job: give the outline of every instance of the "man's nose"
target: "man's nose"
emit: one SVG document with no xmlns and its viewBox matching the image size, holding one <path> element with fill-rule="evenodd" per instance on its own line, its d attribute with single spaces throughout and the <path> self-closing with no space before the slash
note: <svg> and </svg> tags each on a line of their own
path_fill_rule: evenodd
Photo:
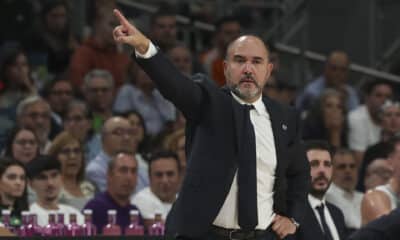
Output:
<svg viewBox="0 0 400 240">
<path fill-rule="evenodd" d="M 245 74 L 251 74 L 253 70 L 253 65 L 251 63 L 247 62 L 244 64 L 244 68 L 243 70 Z"/>
</svg>

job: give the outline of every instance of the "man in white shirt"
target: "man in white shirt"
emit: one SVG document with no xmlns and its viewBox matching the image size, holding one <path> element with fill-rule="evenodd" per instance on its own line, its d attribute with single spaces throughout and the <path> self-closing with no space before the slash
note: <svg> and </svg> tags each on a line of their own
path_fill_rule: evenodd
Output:
<svg viewBox="0 0 400 240">
<path fill-rule="evenodd" d="M 365 102 L 366 103 L 351 111 L 348 116 L 349 131 L 348 140 L 350 149 L 355 151 L 355 153 L 357 164 L 359 164 L 363 158 L 363 155 L 368 146 L 372 145 L 378 142 L 381 138 L 380 113 L 381 107 L 387 99 L 391 99 L 393 92 L 392 87 L 388 82 L 381 80 L 377 80 L 368 84 L 365 91 L 366 96 L 365 98 Z"/>
<path fill-rule="evenodd" d="M 59 203 L 58 199 L 62 184 L 61 177 L 61 166 L 59 162 L 51 157 L 49 156 L 41 155 L 27 164 L 27 171 L 31 187 L 37 196 L 36 202 L 30 205 L 30 212 L 37 214 L 37 218 L 39 226 L 46 226 L 48 223 L 48 217 L 49 213 L 53 212 L 57 214 L 62 212 L 64 215 L 64 224 L 69 224 L 69 214 L 76 214 L 78 224 L 83 224 L 83 216 L 78 210 L 70 206 Z"/>
<path fill-rule="evenodd" d="M 333 170 L 332 183 L 326 194 L 326 199 L 341 209 L 342 212 L 345 213 L 345 223 L 347 228 L 353 230 L 357 229 L 361 227 L 361 211 L 360 209 L 363 193 L 355 190 L 357 179 L 358 171 L 355 158 L 353 152 L 347 149 L 338 149 L 335 153 L 333 159 Z"/>
<path fill-rule="evenodd" d="M 306 143 L 306 152 L 311 168 L 311 188 L 308 197 L 308 205 L 306 211 L 306 215 L 303 222 L 300 222 L 300 227 L 296 239 L 300 240 L 317 239 L 336 240 L 345 239 L 346 235 L 346 230 L 344 222 L 344 218 L 342 212 L 335 206 L 326 201 L 325 194 L 328 189 L 331 182 L 332 174 L 332 159 L 331 148 L 326 142 L 320 141 L 310 141 Z"/>
<path fill-rule="evenodd" d="M 132 203 L 137 206 L 144 219 L 145 226 L 149 226 L 153 223 L 155 214 L 161 212 L 163 221 L 165 221 L 174 201 L 176 200 L 176 196 L 179 189 L 180 181 L 180 164 L 175 153 L 164 151 L 166 152 L 158 152 L 151 156 L 149 163 L 149 168 L 150 186 L 145 188 L 132 197 Z"/>
</svg>

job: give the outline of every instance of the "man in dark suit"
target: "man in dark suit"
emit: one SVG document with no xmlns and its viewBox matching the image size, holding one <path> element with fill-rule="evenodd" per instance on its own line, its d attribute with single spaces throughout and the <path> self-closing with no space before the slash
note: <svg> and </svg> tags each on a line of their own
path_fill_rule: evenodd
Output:
<svg viewBox="0 0 400 240">
<path fill-rule="evenodd" d="M 400 208 L 396 208 L 390 213 L 374 220 L 369 223 L 351 235 L 348 240 L 395 240 L 399 239 L 400 233 Z"/>
<path fill-rule="evenodd" d="M 289 235 L 294 234 L 303 215 L 309 183 L 309 168 L 303 148 L 299 143 L 299 121 L 297 113 L 292 109 L 279 104 L 266 97 L 262 98 L 262 90 L 273 68 L 268 59 L 268 51 L 262 40 L 254 36 L 243 36 L 235 40 L 228 48 L 226 60 L 224 65 L 227 87 L 220 89 L 204 81 L 193 81 L 182 75 L 142 33 L 126 20 L 119 10 L 114 10 L 121 24 L 114 29 L 114 38 L 117 42 L 129 44 L 135 48 L 134 58 L 156 84 L 160 92 L 180 110 L 187 119 L 186 134 L 186 150 L 188 158 L 187 171 L 179 196 L 171 210 L 167 220 L 167 234 L 178 239 L 276 239 L 277 236 L 282 239 Z"/>
<path fill-rule="evenodd" d="M 336 240 L 345 239 L 346 235 L 346 229 L 343 214 L 339 208 L 330 203 L 325 200 L 325 194 L 330 185 L 332 176 L 332 151 L 328 143 L 321 141 L 310 141 L 306 143 L 306 151 L 307 157 L 310 163 L 311 171 L 311 188 L 308 197 L 308 202 L 305 211 L 305 218 L 300 223 L 300 227 L 296 234 L 298 240 L 307 240 L 311 239 L 326 240 Z"/>
</svg>

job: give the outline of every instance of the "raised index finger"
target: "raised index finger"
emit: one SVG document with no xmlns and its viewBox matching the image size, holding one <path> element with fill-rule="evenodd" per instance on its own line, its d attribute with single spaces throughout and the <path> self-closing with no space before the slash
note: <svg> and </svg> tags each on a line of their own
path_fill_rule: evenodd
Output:
<svg viewBox="0 0 400 240">
<path fill-rule="evenodd" d="M 114 9 L 113 11 L 115 15 L 118 19 L 122 26 L 123 25 L 125 27 L 127 27 L 131 25 L 130 23 L 118 9 Z"/>
</svg>

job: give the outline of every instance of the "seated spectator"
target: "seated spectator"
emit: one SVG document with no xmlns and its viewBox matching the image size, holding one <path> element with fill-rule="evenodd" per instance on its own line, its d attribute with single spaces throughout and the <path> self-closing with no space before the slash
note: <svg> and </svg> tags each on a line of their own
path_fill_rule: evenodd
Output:
<svg viewBox="0 0 400 240">
<path fill-rule="evenodd" d="M 351 231 L 353 231 L 361 227 L 361 210 L 360 208 L 363 195 L 362 193 L 355 190 L 355 188 L 357 181 L 357 168 L 355 159 L 353 153 L 347 149 L 339 149 L 335 151 L 333 158 L 333 168 L 332 183 L 326 194 L 326 199 L 338 207 L 344 214 L 346 227 Z"/>
<path fill-rule="evenodd" d="M 367 191 L 371 189 L 373 189 L 378 186 L 387 184 L 392 176 L 393 172 L 392 168 L 386 159 L 380 158 L 378 158 L 374 160 L 367 166 L 364 179 L 363 182 L 365 187 L 365 191 Z"/>
<path fill-rule="evenodd" d="M 240 36 L 241 30 L 241 25 L 239 21 L 236 17 L 232 16 L 225 16 L 220 19 L 216 22 L 215 43 L 214 47 L 201 55 L 200 60 L 207 74 L 215 81 L 218 86 L 222 86 L 225 84 L 224 67 L 224 59 L 226 54 L 227 48 L 231 41 L 235 39 Z"/>
<path fill-rule="evenodd" d="M 75 138 L 68 132 L 64 131 L 55 138 L 48 152 L 48 154 L 61 163 L 61 174 L 62 186 L 59 198 L 59 202 L 69 205 L 81 210 L 87 202 L 90 199 L 94 196 L 95 188 L 92 184 L 84 180 L 85 168 L 84 154 L 82 146 L 79 140 Z"/>
<path fill-rule="evenodd" d="M 37 197 L 37 201 L 30 205 L 29 211 L 37 215 L 38 224 L 45 227 L 48 223 L 48 216 L 50 212 L 63 213 L 65 218 L 65 223 L 69 223 L 69 215 L 72 213 L 77 215 L 77 224 L 83 224 L 83 216 L 76 208 L 59 203 L 59 194 L 62 187 L 61 172 L 61 163 L 49 156 L 41 155 L 27 165 L 27 171 L 30 185 Z"/>
<path fill-rule="evenodd" d="M 319 97 L 322 92 L 327 88 L 332 88 L 342 93 L 344 97 L 345 107 L 350 111 L 356 108 L 359 104 L 359 99 L 357 93 L 354 88 L 347 84 L 350 61 L 346 52 L 336 50 L 336 51 L 331 52 L 326 62 L 323 74 L 313 81 L 307 85 L 305 87 L 302 93 L 298 97 L 296 101 L 296 106 L 301 112 L 308 111 Z"/>
<path fill-rule="evenodd" d="M 14 127 L 9 133 L 7 138 L 6 143 L 4 150 L 4 155 L 13 159 L 25 165 L 34 159 L 39 153 L 39 144 L 38 139 L 35 133 L 32 129 L 28 128 L 20 127 Z"/>
<path fill-rule="evenodd" d="M 46 85 L 43 92 L 43 96 L 49 104 L 52 110 L 51 117 L 51 127 L 50 138 L 52 139 L 62 131 L 62 117 L 65 113 L 68 104 L 72 101 L 74 93 L 73 92 L 73 87 L 70 82 L 65 75 L 60 75 Z"/>
<path fill-rule="evenodd" d="M 105 122 L 102 129 L 101 134 L 102 149 L 94 159 L 90 161 L 86 169 L 86 175 L 88 180 L 95 184 L 98 189 L 102 192 L 106 190 L 107 176 L 107 165 L 111 160 L 111 156 L 121 151 L 136 154 L 137 145 L 136 134 L 138 134 L 127 119 L 122 117 L 112 117 Z M 137 191 L 139 191 L 149 185 L 148 174 L 139 164 L 138 171 L 138 183 L 136 187 Z"/>
<path fill-rule="evenodd" d="M 85 164 L 88 165 L 88 161 L 96 157 L 101 148 L 101 144 L 100 135 L 93 132 L 91 123 L 92 121 L 92 114 L 88 108 L 87 103 L 77 100 L 73 100 L 67 105 L 65 113 L 63 117 L 63 126 L 64 130 L 70 133 L 73 137 L 77 139 L 83 144 L 85 159 L 86 160 Z"/>
<path fill-rule="evenodd" d="M 288 76 L 282 72 L 277 71 L 273 71 L 273 72 L 265 85 L 263 90 L 263 94 L 281 103 L 289 105 L 294 105 L 295 99 L 296 99 L 297 89 L 298 88 L 296 84 L 290 80 Z M 275 66 L 274 64 L 274 68 L 275 70 Z M 270 57 L 271 59 L 271 54 Z"/>
<path fill-rule="evenodd" d="M 103 69 L 109 72 L 115 81 L 115 88 L 118 89 L 123 83 L 124 74 L 128 66 L 131 61 L 128 55 L 118 50 L 112 35 L 113 27 L 118 25 L 117 19 L 113 16 L 112 8 L 108 7 L 99 7 L 96 9 L 95 16 L 93 23 L 93 34 L 76 49 L 71 59 L 69 68 L 70 74 L 70 78 L 74 86 L 79 90 L 84 80 L 84 76 L 93 69 Z"/>
<path fill-rule="evenodd" d="M 362 105 L 350 112 L 348 116 L 349 128 L 348 140 L 349 144 L 349 148 L 355 151 L 357 163 L 360 164 L 363 157 L 364 153 L 369 146 L 375 144 L 380 140 L 381 136 L 380 114 L 382 105 L 384 104 L 386 100 L 391 99 L 393 91 L 391 85 L 387 81 L 381 80 L 376 80 L 367 84 L 365 90 L 365 104 Z"/>
<path fill-rule="evenodd" d="M 303 132 L 303 139 L 308 140 L 324 140 L 334 147 L 347 147 L 347 130 L 346 111 L 342 94 L 334 89 L 327 89 L 322 94 L 312 109 L 308 113 L 304 121 Z"/>
<path fill-rule="evenodd" d="M 89 107 L 89 108 L 93 115 L 92 129 L 97 133 L 101 128 L 104 122 L 105 121 L 112 116 L 112 106 L 114 99 L 114 80 L 112 76 L 108 71 L 100 69 L 94 69 L 86 74 L 84 79 L 83 86 L 83 90 L 84 98 Z"/>
<path fill-rule="evenodd" d="M 148 227 L 154 223 L 154 218 L 156 213 L 162 213 L 162 218 L 164 222 L 173 204 L 176 199 L 180 184 L 180 166 L 176 154 L 169 152 L 157 152 L 149 159 L 149 166 L 150 186 L 145 188 L 132 197 L 132 203 L 138 207 L 144 219 L 145 225 Z"/>
<path fill-rule="evenodd" d="M 1 214 L 1 210 L 10 210 L 11 212 L 10 225 L 14 227 L 18 227 L 22 224 L 21 217 L 21 212 L 28 210 L 27 193 L 27 180 L 26 171 L 23 164 L 10 158 L 6 158 L 2 157 L 0 160 L 0 216 Z"/>
<path fill-rule="evenodd" d="M 183 179 L 185 175 L 186 168 L 187 162 L 186 162 L 185 141 L 186 140 L 185 133 L 185 129 L 181 128 L 172 133 L 165 138 L 164 141 L 163 147 L 168 151 L 170 151 L 176 154 L 179 161 L 181 179 Z"/>
<path fill-rule="evenodd" d="M 42 98 L 38 96 L 32 96 L 23 100 L 18 104 L 17 111 L 17 122 L 18 126 L 30 128 L 35 131 L 36 136 L 38 137 L 39 143 L 39 148 L 41 153 L 45 152 L 51 144 L 49 137 L 51 125 L 51 109 L 48 103 Z"/>
<path fill-rule="evenodd" d="M 162 3 L 159 8 L 150 18 L 150 24 L 149 35 L 154 44 L 155 44 L 164 52 L 166 52 L 177 44 L 177 29 L 176 14 L 173 7 L 166 3 Z"/>
<path fill-rule="evenodd" d="M 114 111 L 118 112 L 135 111 L 139 112 L 142 116 L 145 122 L 147 131 L 150 136 L 155 137 L 164 129 L 166 124 L 171 121 L 174 121 L 175 117 L 175 108 L 173 104 L 164 98 L 156 88 L 153 82 L 145 72 L 140 68 L 136 74 L 134 84 L 125 84 L 118 92 L 114 105 Z"/>
<path fill-rule="evenodd" d="M 190 50 L 185 45 L 181 44 L 176 44 L 176 45 L 169 49 L 167 53 L 166 53 L 168 57 L 171 61 L 177 68 L 180 72 L 189 77 L 192 76 L 193 72 L 193 63 L 192 54 Z"/>
<path fill-rule="evenodd" d="M 363 156 L 363 159 L 360 167 L 359 174 L 360 178 L 358 182 L 357 189 L 364 191 L 365 189 L 363 183 L 366 169 L 371 162 L 375 159 L 379 158 L 383 159 L 387 159 L 388 155 L 389 147 L 388 141 L 397 134 L 400 134 L 400 102 L 394 102 L 387 99 L 381 108 L 380 115 L 381 134 L 381 138 L 379 142 L 374 145 L 368 147 Z"/>
<path fill-rule="evenodd" d="M 38 23 L 38 27 L 34 29 L 29 37 L 25 38 L 24 44 L 31 58 L 37 60 L 36 64 L 41 64 L 46 65 L 49 72 L 53 74 L 58 74 L 64 72 L 67 68 L 69 64 L 71 56 L 75 48 L 77 48 L 79 44 L 78 40 L 72 33 L 68 15 L 70 15 L 68 10 L 67 1 L 61 0 L 45 0 L 47 1 L 42 1 L 43 3 Z"/>
<path fill-rule="evenodd" d="M 3 50 L 1 54 L 0 65 L 0 82 L 2 86 L 0 88 L 0 123 L 1 127 L 0 132 L 0 143 L 4 143 L 5 133 L 15 125 L 17 103 L 21 100 L 29 96 L 38 93 L 33 80 L 30 76 L 30 68 L 27 57 L 24 51 L 17 46 L 12 46 L 10 47 L 3 47 Z"/>
<path fill-rule="evenodd" d="M 387 184 L 378 186 L 374 189 L 367 192 L 364 197 L 362 201 L 361 209 L 362 217 L 362 221 L 363 225 L 383 215 L 387 214 L 394 209 L 399 206 L 400 202 L 400 141 L 400 137 L 396 137 L 390 141 L 390 148 L 389 155 L 387 161 L 392 166 L 393 172 L 392 176 Z"/>
<path fill-rule="evenodd" d="M 108 163 L 106 180 L 107 182 L 107 189 L 88 202 L 84 208 L 85 209 L 91 209 L 93 212 L 92 220 L 94 225 L 96 225 L 98 233 L 101 233 L 102 229 L 107 223 L 107 210 L 113 209 L 117 211 L 116 223 L 123 229 L 130 224 L 130 218 L 129 214 L 130 210 L 137 210 L 137 207 L 130 203 L 130 197 L 135 190 L 137 178 L 137 162 L 133 154 L 119 152 L 121 153 L 116 153 Z M 143 223 L 141 217 L 139 222 Z"/>
</svg>

